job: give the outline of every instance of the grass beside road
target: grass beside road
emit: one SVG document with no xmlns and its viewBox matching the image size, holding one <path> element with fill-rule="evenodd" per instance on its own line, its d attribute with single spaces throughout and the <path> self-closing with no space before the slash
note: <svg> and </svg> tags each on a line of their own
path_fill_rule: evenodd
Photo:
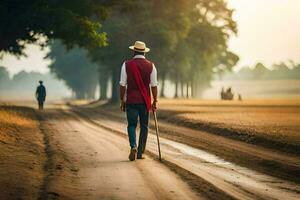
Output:
<svg viewBox="0 0 300 200">
<path fill-rule="evenodd" d="M 290 99 L 269 99 L 237 101 L 205 100 L 168 99 L 159 99 L 158 106 L 158 118 L 161 122 L 165 121 L 178 125 L 213 133 L 216 132 L 220 135 L 227 136 L 235 138 L 246 142 L 251 142 L 257 137 L 263 138 L 267 140 L 289 145 L 300 146 L 300 98 L 294 98 Z M 107 104 L 103 101 L 98 101 L 90 103 L 89 101 L 76 101 L 69 104 L 93 109 L 96 108 L 109 111 L 115 115 L 124 117 L 123 113 L 119 111 L 119 104 Z"/>
<path fill-rule="evenodd" d="M 264 173 L 298 183 L 299 166 L 297 167 L 300 146 L 299 143 L 300 137 L 299 133 L 300 127 L 300 101 L 296 100 L 252 100 L 240 102 L 236 101 L 214 101 L 192 100 L 171 100 L 159 99 L 158 110 L 159 125 L 162 137 L 186 144 L 207 151 L 236 164 Z M 117 120 L 122 123 L 126 123 L 125 114 L 119 110 L 118 105 L 105 104 L 105 102 L 95 102 L 84 105 L 80 103 L 79 108 L 91 118 L 97 118 L 101 116 L 105 119 Z M 280 156 L 274 159 L 273 153 Z M 248 146 L 249 143 L 256 146 Z M 229 141 L 227 138 L 234 139 Z M 153 122 L 150 126 L 153 128 Z M 252 152 L 251 147 L 254 149 Z"/>
<path fill-rule="evenodd" d="M 220 135 L 240 140 L 245 142 L 252 143 L 275 148 L 289 152 L 297 153 L 300 147 L 300 99 L 283 99 L 281 100 L 251 100 L 239 102 L 237 101 L 217 101 L 183 100 L 162 100 L 160 106 L 160 119 L 183 126 L 195 129 L 211 132 Z"/>
<path fill-rule="evenodd" d="M 181 126 L 190 128 L 215 134 L 249 143 L 271 148 L 290 153 L 299 154 L 300 150 L 300 98 L 294 98 L 292 99 L 250 100 L 242 101 L 199 100 L 171 99 L 159 99 L 158 106 L 158 118 L 160 122 L 166 122 Z M 80 102 L 79 106 L 83 106 L 87 108 L 100 108 L 115 114 L 117 116 L 124 116 L 119 110 L 118 105 L 105 104 L 105 102 L 96 102 L 88 104 Z"/>
<path fill-rule="evenodd" d="M 2 106 L 0 108 L 0 182 L 0 186 L 1 190 L 0 195 L 0 199 L 37 199 L 39 195 L 41 185 L 43 184 L 44 174 L 43 170 L 45 161 L 45 157 L 43 137 L 39 129 L 39 124 L 36 118 L 35 112 L 33 109 L 29 108 L 13 106 Z"/>
<path fill-rule="evenodd" d="M 299 161 L 296 155 L 286 153 L 291 152 L 298 154 L 297 150 L 300 146 L 298 143 L 300 136 L 296 131 L 300 128 L 299 119 L 299 101 L 275 100 L 255 100 L 239 102 L 235 101 L 230 102 L 218 101 L 188 100 L 165 100 L 160 99 L 158 106 L 159 128 L 162 137 L 186 144 L 212 153 L 226 160 L 251 169 L 290 181 L 300 182 L 296 175 L 299 171 L 298 165 Z M 114 105 L 103 102 L 92 102 L 94 103 L 82 104 L 77 105 L 81 112 L 86 114 L 90 119 L 100 119 L 118 121 L 121 123 L 126 123 L 125 114 L 121 112 L 117 104 Z M 153 123 L 149 124 L 153 129 Z M 255 145 L 250 145 L 245 143 L 250 143 Z M 260 148 L 265 147 L 271 148 Z"/>
</svg>

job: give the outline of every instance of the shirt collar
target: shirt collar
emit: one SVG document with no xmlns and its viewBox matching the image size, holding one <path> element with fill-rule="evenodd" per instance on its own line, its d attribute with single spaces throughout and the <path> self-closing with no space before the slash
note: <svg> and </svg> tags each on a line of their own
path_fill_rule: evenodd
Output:
<svg viewBox="0 0 300 200">
<path fill-rule="evenodd" d="M 145 59 L 145 56 L 143 55 L 136 55 L 132 58 L 140 58 Z"/>
</svg>

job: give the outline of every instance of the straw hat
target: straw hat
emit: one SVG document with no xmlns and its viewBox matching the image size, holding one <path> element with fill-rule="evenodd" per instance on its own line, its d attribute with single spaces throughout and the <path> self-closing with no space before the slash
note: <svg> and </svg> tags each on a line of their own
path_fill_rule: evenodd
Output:
<svg viewBox="0 0 300 200">
<path fill-rule="evenodd" d="M 146 47 L 146 44 L 144 42 L 140 41 L 136 41 L 134 45 L 129 47 L 129 49 L 133 50 L 134 51 L 141 52 L 145 52 L 145 53 L 150 51 L 150 49 Z"/>
</svg>

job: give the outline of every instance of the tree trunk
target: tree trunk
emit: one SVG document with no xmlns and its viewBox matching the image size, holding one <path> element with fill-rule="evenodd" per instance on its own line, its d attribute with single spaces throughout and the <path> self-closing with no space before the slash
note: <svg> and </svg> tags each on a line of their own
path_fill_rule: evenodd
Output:
<svg viewBox="0 0 300 200">
<path fill-rule="evenodd" d="M 87 96 L 86 94 L 87 99 L 95 99 L 95 91 L 91 89 L 90 88 L 87 92 Z"/>
<path fill-rule="evenodd" d="M 107 92 L 108 82 L 108 78 L 104 78 L 106 79 L 102 79 L 101 82 L 100 89 L 101 87 L 100 91 L 101 89 L 100 94 L 100 99 L 102 100 L 106 100 L 107 98 Z"/>
<path fill-rule="evenodd" d="M 97 85 L 96 84 L 92 84 L 88 86 L 86 93 L 87 95 L 85 96 L 89 99 L 95 99 L 95 93 Z"/>
<path fill-rule="evenodd" d="M 178 98 L 178 83 L 179 85 L 178 80 L 178 74 L 176 74 L 175 87 L 175 93 L 174 98 Z"/>
<path fill-rule="evenodd" d="M 186 85 L 186 98 L 189 98 L 189 82 L 187 82 Z"/>
<path fill-rule="evenodd" d="M 107 98 L 107 94 L 108 80 L 109 78 L 107 74 L 106 75 L 104 71 L 100 71 L 102 72 L 99 72 L 99 89 L 100 89 L 99 93 L 100 97 L 99 95 L 99 100 L 106 100 Z"/>
<path fill-rule="evenodd" d="M 194 83 L 194 87 L 193 85 L 194 89 L 194 93 L 193 91 L 194 97 L 194 98 L 198 98 L 198 84 L 195 80 Z"/>
<path fill-rule="evenodd" d="M 162 80 L 162 81 L 160 93 L 160 97 L 163 97 L 161 98 L 165 97 L 164 88 L 165 90 L 165 82 L 166 74 L 164 73 L 163 72 L 161 76 Z"/>
<path fill-rule="evenodd" d="M 192 79 L 191 84 L 191 97 L 194 98 L 195 96 L 195 94 L 194 91 L 195 93 L 194 88 L 195 90 L 194 86 L 194 82 Z"/>
<path fill-rule="evenodd" d="M 81 90 L 77 90 L 75 91 L 76 97 L 76 99 L 84 99 L 85 97 L 85 92 Z"/>
<path fill-rule="evenodd" d="M 184 84 L 182 80 L 180 84 L 181 86 L 181 97 L 184 97 Z"/>
<path fill-rule="evenodd" d="M 111 102 L 113 103 L 118 102 L 119 98 L 119 70 L 118 68 L 114 68 L 112 72 L 112 93 Z"/>
</svg>

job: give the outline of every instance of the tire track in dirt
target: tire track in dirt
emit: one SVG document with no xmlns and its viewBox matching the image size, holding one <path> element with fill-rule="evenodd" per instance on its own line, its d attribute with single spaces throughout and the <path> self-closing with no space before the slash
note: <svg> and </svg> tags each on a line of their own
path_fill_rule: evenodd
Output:
<svg viewBox="0 0 300 200">
<path fill-rule="evenodd" d="M 45 150 L 46 160 L 44 166 L 44 171 L 45 173 L 42 185 L 41 186 L 39 195 L 38 199 L 41 200 L 48 199 L 48 192 L 47 192 L 49 184 L 49 179 L 51 174 L 50 170 L 53 165 L 53 160 L 50 148 L 49 137 L 46 130 L 45 132 L 45 129 L 44 118 L 43 118 L 41 113 L 36 113 L 37 117 L 37 118 L 39 121 L 39 127 L 40 131 L 43 136 L 43 140 L 45 147 L 44 152 Z M 54 194 L 52 194 L 55 196 L 58 196 Z"/>
<path fill-rule="evenodd" d="M 204 122 L 199 121 L 195 122 L 187 120 L 181 117 L 168 117 L 170 116 L 174 116 L 179 113 L 168 111 L 163 111 L 159 118 L 164 121 L 170 123 L 177 124 L 175 125 L 186 127 L 197 130 L 202 131 L 236 140 L 251 144 L 273 149 L 278 151 L 279 150 L 283 152 L 289 153 L 300 156 L 300 145 L 291 144 L 273 140 L 270 140 L 264 137 L 259 136 L 259 134 L 254 135 L 248 132 L 244 129 L 240 129 L 227 127 L 223 126 L 221 127 L 216 124 Z"/>
<path fill-rule="evenodd" d="M 45 174 L 42 186 L 41 185 L 39 197 L 40 200 L 49 199 L 53 200 L 58 199 L 69 199 L 71 195 L 68 196 L 61 192 L 67 182 L 57 182 L 60 176 L 63 176 L 67 179 L 74 181 L 77 176 L 77 168 L 67 154 L 61 148 L 59 141 L 55 138 L 56 130 L 52 126 L 53 120 L 61 120 L 66 119 L 61 115 L 59 116 L 55 114 L 60 111 L 57 110 L 45 110 L 45 111 L 37 113 L 37 117 L 40 123 L 40 130 L 44 138 L 45 152 L 47 159 L 44 165 L 44 170 Z M 67 124 L 64 125 L 67 126 Z"/>
<path fill-rule="evenodd" d="M 44 199 L 116 199 L 130 199 L 137 195 L 143 199 L 205 199 L 200 194 L 196 195 L 174 174 L 167 168 L 149 158 L 141 162 L 127 162 L 128 149 L 127 140 L 115 136 L 110 132 L 105 131 L 97 126 L 93 127 L 67 111 L 59 110 L 52 115 L 48 112 L 43 116 L 46 122 L 46 130 L 49 135 L 50 156 L 53 161 L 50 167 L 49 176 L 45 178 L 44 191 L 40 196 Z M 60 161 L 57 156 L 59 146 L 71 164 L 79 168 L 78 169 L 75 177 L 66 176 L 64 171 L 68 171 L 69 163 L 64 159 L 60 170 L 56 169 Z M 142 190 L 137 192 L 136 187 Z M 137 173 L 129 173 L 130 171 Z M 160 173 L 159 177 L 156 173 Z M 130 185 L 135 186 L 131 188 Z M 125 180 L 131 177 L 131 179 Z"/>
<path fill-rule="evenodd" d="M 268 180 L 274 179 L 270 177 L 265 177 L 265 179 L 263 175 L 256 174 L 258 175 L 253 174 L 256 179 L 251 179 L 251 174 L 252 172 L 247 169 L 246 172 L 248 173 L 239 173 L 237 177 L 238 180 L 241 175 L 245 185 L 241 186 L 238 184 L 233 183 L 235 182 L 230 182 L 230 184 L 225 184 L 223 180 L 219 180 L 212 174 L 208 176 L 209 178 L 204 180 L 209 180 L 220 184 L 214 185 L 225 192 L 229 192 L 229 194 L 236 198 L 241 199 L 269 199 L 273 198 L 279 200 L 281 195 L 285 193 L 287 195 L 287 191 L 280 191 L 278 186 L 275 184 L 267 184 Z M 109 118 L 103 119 L 102 117 L 101 121 L 95 122 L 101 125 L 100 126 L 104 123 L 106 127 L 112 131 L 118 129 L 117 132 L 120 132 L 120 129 L 118 127 L 117 122 L 113 123 L 109 122 Z M 249 189 L 244 189 L 248 187 L 252 184 L 252 181 L 254 185 L 258 183 L 262 186 L 266 187 L 266 191 L 261 190 L 262 188 L 259 189 L 251 186 L 253 192 Z M 188 160 L 182 159 L 184 160 L 176 162 L 182 158 L 178 157 L 174 160 L 173 158 L 172 162 L 180 165 Z M 197 169 L 193 167 L 186 168 L 193 173 L 198 173 Z M 294 196 L 299 192 L 299 189 L 296 189 L 296 194 L 289 194 L 291 199 L 298 199 Z M 243 169 L 236 168 L 233 172 L 237 170 L 236 172 L 243 171 Z M 279 183 L 282 181 L 280 180 L 274 181 Z M 293 188 L 293 184 L 287 187 Z M 223 177 L 222 173 L 218 175 Z M 250 185 L 247 183 L 250 179 Z M 205 172 L 206 168 L 202 168 Z M 225 170 L 225 174 L 229 172 Z M 199 173 L 203 175 L 208 177 L 202 173 Z M 221 172 L 223 167 L 220 168 Z M 239 192 L 235 191 L 239 189 Z M 246 174 L 250 173 L 249 175 Z M 96 119 L 92 120 L 93 121 Z M 218 168 L 213 168 L 216 169 Z"/>
<path fill-rule="evenodd" d="M 217 155 L 229 161 L 236 163 L 245 167 L 249 167 L 263 173 L 293 182 L 300 183 L 300 159 L 293 154 L 289 154 L 275 150 L 266 148 L 256 145 L 254 145 L 217 135 L 180 126 L 170 123 L 163 122 L 160 123 L 161 137 L 189 145 L 193 147 L 207 151 Z M 126 119 L 119 114 L 113 113 L 109 110 L 82 108 L 84 107 L 72 107 L 82 113 L 86 113 L 86 117 L 97 119 L 98 115 L 104 116 L 109 119 L 123 123 L 126 123 Z"/>
<path fill-rule="evenodd" d="M 205 197 L 205 199 L 214 200 L 232 200 L 236 198 L 234 198 L 225 192 L 216 187 L 212 184 L 208 182 L 204 179 L 177 165 L 164 159 L 163 160 L 163 164 L 164 164 L 170 169 L 177 174 L 197 193 L 201 196 Z M 127 135 L 123 135 L 125 134 L 116 129 L 111 126 L 103 125 L 92 120 L 91 120 L 85 115 L 80 112 L 72 111 L 76 113 L 76 114 L 82 117 L 90 123 L 105 129 L 113 133 L 126 139 L 127 139 Z M 154 159 L 157 160 L 157 155 L 150 151 L 146 150 L 147 155 L 148 155 Z"/>
</svg>

